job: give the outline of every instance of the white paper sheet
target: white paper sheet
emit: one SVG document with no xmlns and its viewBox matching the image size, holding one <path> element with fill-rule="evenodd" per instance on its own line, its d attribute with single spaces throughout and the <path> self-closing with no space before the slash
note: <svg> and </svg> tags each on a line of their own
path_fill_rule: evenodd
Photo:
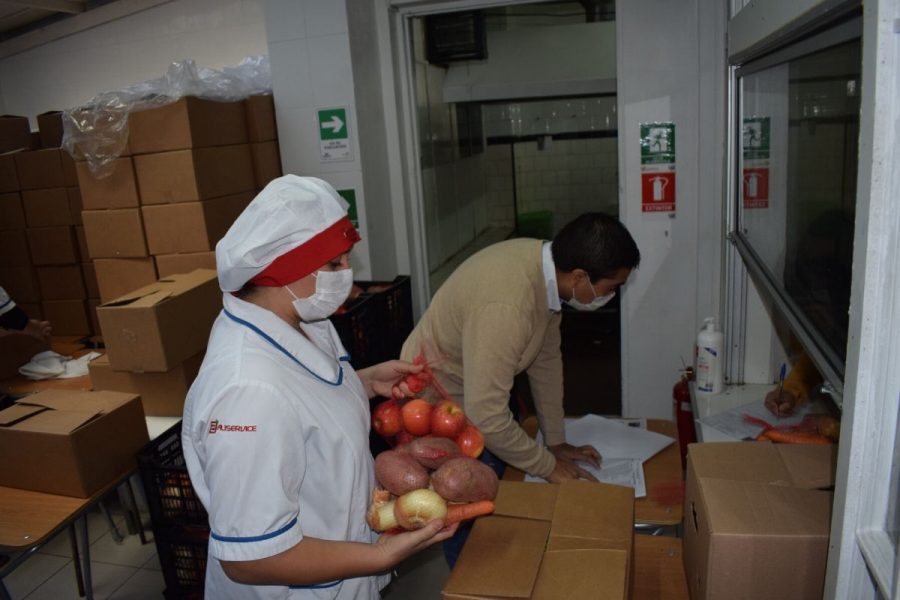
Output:
<svg viewBox="0 0 900 600">
<path fill-rule="evenodd" d="M 801 405 L 796 409 L 794 414 L 788 417 L 776 417 L 767 409 L 762 401 L 759 400 L 699 419 L 701 424 L 714 428 L 738 440 L 753 439 L 762 431 L 763 427 L 759 425 L 747 422 L 744 418 L 744 414 L 763 420 L 776 427 L 797 425 L 802 421 L 805 415 L 826 412 L 823 406 L 815 402 Z"/>
<path fill-rule="evenodd" d="M 646 493 L 642 463 L 647 460 L 674 442 L 672 438 L 646 430 L 644 420 L 624 420 L 608 419 L 594 414 L 575 419 L 566 419 L 565 424 L 566 441 L 575 446 L 589 444 L 595 447 L 603 458 L 601 469 L 596 469 L 583 463 L 580 465 L 590 472 L 602 482 L 626 486 L 634 488 L 636 498 L 644 497 Z M 543 482 L 542 478 L 526 476 L 526 481 Z M 539 431 L 536 439 L 539 443 L 543 443 L 541 434 Z"/>
</svg>

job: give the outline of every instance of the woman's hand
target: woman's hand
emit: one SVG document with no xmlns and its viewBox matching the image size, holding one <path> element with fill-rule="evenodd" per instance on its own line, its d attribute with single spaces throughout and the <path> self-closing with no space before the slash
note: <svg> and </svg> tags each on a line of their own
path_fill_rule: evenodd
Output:
<svg viewBox="0 0 900 600">
<path fill-rule="evenodd" d="M 777 388 L 770 391 L 765 398 L 765 405 L 768 410 L 778 417 L 787 416 L 791 415 L 793 412 L 798 400 L 792 392 L 782 389 Z"/>
<path fill-rule="evenodd" d="M 400 398 L 414 396 L 402 380 L 406 375 L 420 373 L 425 366 L 398 360 L 390 360 L 361 370 L 357 372 L 365 387 L 368 398 L 378 396 Z"/>
<path fill-rule="evenodd" d="M 395 565 L 410 556 L 438 542 L 448 539 L 454 535 L 460 523 L 455 523 L 448 527 L 444 527 L 442 521 L 434 520 L 417 530 L 386 534 L 381 535 L 375 545 L 386 553 L 388 564 Z"/>
<path fill-rule="evenodd" d="M 553 471 L 546 479 L 552 483 L 558 483 L 567 479 L 585 479 L 591 481 L 597 481 L 596 477 L 582 467 L 578 466 L 577 462 L 584 462 L 599 468 L 602 459 L 599 453 L 593 446 L 587 445 L 575 447 L 566 443 L 547 447 L 556 458 L 556 465 Z"/>
</svg>

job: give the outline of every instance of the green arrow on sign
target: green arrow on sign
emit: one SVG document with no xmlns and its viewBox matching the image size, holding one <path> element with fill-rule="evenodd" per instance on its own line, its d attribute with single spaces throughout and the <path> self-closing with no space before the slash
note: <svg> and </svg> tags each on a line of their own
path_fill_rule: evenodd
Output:
<svg viewBox="0 0 900 600">
<path fill-rule="evenodd" d="M 347 139 L 346 118 L 346 111 L 343 107 L 335 109 L 327 109 L 318 111 L 318 116 L 320 131 L 320 136 L 322 140 L 338 139 Z"/>
</svg>

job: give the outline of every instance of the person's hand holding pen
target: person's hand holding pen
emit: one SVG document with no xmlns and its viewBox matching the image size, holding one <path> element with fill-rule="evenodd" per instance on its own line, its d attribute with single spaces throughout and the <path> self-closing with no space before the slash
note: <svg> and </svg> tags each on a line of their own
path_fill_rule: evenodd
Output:
<svg viewBox="0 0 900 600">
<path fill-rule="evenodd" d="M 765 400 L 765 405 L 770 412 L 779 417 L 788 416 L 792 414 L 797 403 L 797 398 L 792 392 L 784 390 L 784 381 L 786 373 L 786 364 L 782 364 L 779 376 L 779 383 L 778 387 L 767 394 Z"/>
</svg>

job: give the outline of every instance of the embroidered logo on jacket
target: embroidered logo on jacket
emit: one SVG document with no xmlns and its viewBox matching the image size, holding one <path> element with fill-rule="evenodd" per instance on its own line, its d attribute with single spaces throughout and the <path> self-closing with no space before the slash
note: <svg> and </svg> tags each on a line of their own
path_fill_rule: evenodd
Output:
<svg viewBox="0 0 900 600">
<path fill-rule="evenodd" d="M 258 426 L 254 425 L 236 425 L 222 424 L 217 420 L 212 420 L 209 425 L 208 434 L 213 434 L 219 432 L 256 432 Z"/>
</svg>

